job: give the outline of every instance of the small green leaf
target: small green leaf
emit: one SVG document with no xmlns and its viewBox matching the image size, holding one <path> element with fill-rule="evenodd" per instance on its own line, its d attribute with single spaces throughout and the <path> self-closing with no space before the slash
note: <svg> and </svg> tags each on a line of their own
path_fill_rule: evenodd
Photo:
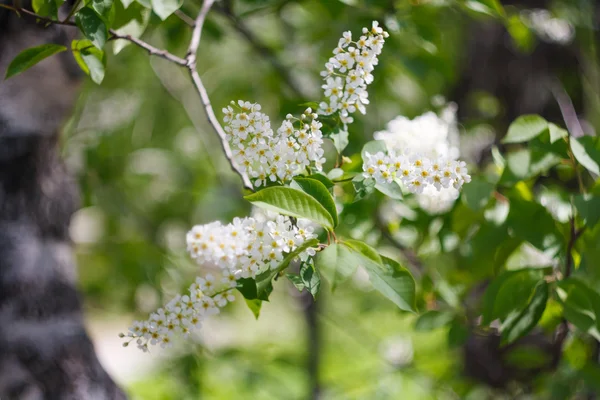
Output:
<svg viewBox="0 0 600 400">
<path fill-rule="evenodd" d="M 554 143 L 559 140 L 568 137 L 569 135 L 567 131 L 552 123 L 549 123 L 550 143 Z"/>
<path fill-rule="evenodd" d="M 329 137 L 333 142 L 334 146 L 338 152 L 338 154 L 342 154 L 343 150 L 348 146 L 349 142 L 349 136 L 348 131 L 342 130 L 338 130 L 330 135 Z"/>
<path fill-rule="evenodd" d="M 504 143 L 519 143 L 531 140 L 544 132 L 548 129 L 548 124 L 546 120 L 537 115 L 525 115 L 517 118 L 509 127 L 508 132 L 502 141 Z"/>
<path fill-rule="evenodd" d="M 522 269 L 514 271 L 508 271 L 498 276 L 488 287 L 485 292 L 483 300 L 482 321 L 483 325 L 488 325 L 493 321 L 497 319 L 503 319 L 515 309 L 519 309 L 522 304 L 526 303 L 538 282 L 541 276 L 539 271 L 533 271 L 529 269 Z"/>
<path fill-rule="evenodd" d="M 303 291 L 305 287 L 304 283 L 302 279 L 299 275 L 291 274 L 287 273 L 286 276 L 298 290 L 298 291 L 302 292 Z"/>
<path fill-rule="evenodd" d="M 335 185 L 333 181 L 331 181 L 328 177 L 321 173 L 314 173 L 306 178 L 318 180 L 320 182 L 329 190 L 330 189 Z"/>
<path fill-rule="evenodd" d="M 317 223 L 329 229 L 334 229 L 334 219 L 326 209 L 313 197 L 299 190 L 287 187 L 279 187 L 270 187 L 244 197 L 247 200 L 256 206 L 270 211 L 274 211 L 281 214 L 299 218 L 305 218 Z"/>
<path fill-rule="evenodd" d="M 161 20 L 165 20 L 172 14 L 182 6 L 184 0 L 151 0 L 152 8 L 156 15 L 158 15 Z"/>
<path fill-rule="evenodd" d="M 98 15 L 105 18 L 105 19 L 108 18 L 111 9 L 113 4 L 113 0 L 92 0 L 91 3 L 91 7 L 95 10 Z"/>
<path fill-rule="evenodd" d="M 257 320 L 259 318 L 260 312 L 262 305 L 262 301 L 257 299 L 249 300 L 250 299 L 245 299 L 247 305 L 250 310 L 251 310 Z"/>
<path fill-rule="evenodd" d="M 51 18 L 55 20 L 58 19 L 58 10 L 64 2 L 64 0 L 32 0 L 32 7 L 35 13 L 41 16 Z"/>
<path fill-rule="evenodd" d="M 319 291 L 321 283 L 320 276 L 313 263 L 306 262 L 301 265 L 300 271 L 300 276 L 304 286 L 315 299 Z"/>
<path fill-rule="evenodd" d="M 372 178 L 365 178 L 362 174 L 358 174 L 352 179 L 352 183 L 355 190 L 355 197 L 353 201 L 356 202 L 362 199 L 372 193 L 373 193 L 376 187 L 376 181 Z"/>
<path fill-rule="evenodd" d="M 329 213 L 332 218 L 334 227 L 338 225 L 338 214 L 334 199 L 323 183 L 315 179 L 298 177 L 293 180 L 298 184 L 302 191 L 316 199 Z"/>
<path fill-rule="evenodd" d="M 453 316 L 452 312 L 432 310 L 424 313 L 419 316 L 415 323 L 415 331 L 430 331 L 442 327 L 446 325 L 453 320 Z"/>
<path fill-rule="evenodd" d="M 20 73 L 30 68 L 46 58 L 58 53 L 65 51 L 67 48 L 63 46 L 54 44 L 46 44 L 30 48 L 23 51 L 16 56 L 9 65 L 6 72 L 5 79 L 7 79 Z"/>
<path fill-rule="evenodd" d="M 576 160 L 588 170 L 596 174 L 596 175 L 600 175 L 600 168 L 598 164 L 590 155 L 588 151 L 584 145 L 579 141 L 575 138 L 571 136 L 569 139 L 569 143 L 574 156 L 575 156 Z"/>
<path fill-rule="evenodd" d="M 77 12 L 75 16 L 75 21 L 77 25 L 83 33 L 98 49 L 102 50 L 108 36 L 108 30 L 103 20 L 92 8 L 84 7 Z"/>
<path fill-rule="evenodd" d="M 574 204 L 580 217 L 585 220 L 585 223 L 588 228 L 591 229 L 600 221 L 600 196 L 586 195 L 579 195 L 574 198 Z"/>
<path fill-rule="evenodd" d="M 80 67 L 96 84 L 100 84 L 104 78 L 106 61 L 105 55 L 103 51 L 98 49 L 88 40 L 74 40 L 72 43 L 72 51 L 75 59 Z"/>
<path fill-rule="evenodd" d="M 542 280 L 535 286 L 533 293 L 523 309 L 520 311 L 513 311 L 503 322 L 501 326 L 502 335 L 501 336 L 502 344 L 509 344 L 529 333 L 536 325 L 542 316 L 546 306 L 548 298 L 548 284 Z"/>
<path fill-rule="evenodd" d="M 600 340 L 600 295 L 578 279 L 570 278 L 558 283 L 556 291 L 559 299 L 563 305 L 564 313 L 565 318 L 583 332 L 586 332 L 598 340 Z"/>
<path fill-rule="evenodd" d="M 342 244 L 338 244 L 334 243 L 326 248 L 326 249 L 318 253 L 315 259 L 315 265 L 320 273 L 330 282 L 333 291 L 340 282 L 341 283 L 353 275 L 360 261 L 359 255 L 348 247 Z"/>
<path fill-rule="evenodd" d="M 250 300 L 257 299 L 257 288 L 256 281 L 251 278 L 241 278 L 237 280 L 237 284 L 236 288 L 245 298 Z"/>
<path fill-rule="evenodd" d="M 362 241 L 351 239 L 346 239 L 343 243 L 359 253 L 363 256 L 375 263 L 381 265 L 383 264 L 382 258 L 376 250 Z"/>
</svg>

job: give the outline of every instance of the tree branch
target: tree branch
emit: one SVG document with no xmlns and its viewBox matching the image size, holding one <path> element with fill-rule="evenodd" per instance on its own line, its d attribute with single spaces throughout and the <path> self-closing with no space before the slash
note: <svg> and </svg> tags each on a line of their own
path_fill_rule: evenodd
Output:
<svg viewBox="0 0 600 400">
<path fill-rule="evenodd" d="M 199 13 L 195 20 L 191 39 L 186 56 L 187 65 L 186 66 L 189 71 L 190 76 L 201 99 L 206 116 L 213 129 L 220 139 L 222 149 L 232 168 L 241 178 L 245 189 L 253 190 L 253 186 L 248 177 L 239 167 L 233 158 L 232 152 L 228 142 L 226 133 L 221 126 L 213 110 L 208 94 L 198 73 L 196 63 L 196 56 L 200 42 L 203 25 L 207 15 L 215 0 L 205 0 Z"/>
<path fill-rule="evenodd" d="M 126 40 L 145 50 L 151 55 L 163 58 L 188 70 L 194 86 L 197 92 L 200 97 L 209 123 L 215 132 L 220 137 L 221 146 L 230 165 L 232 170 L 239 175 L 242 180 L 244 188 L 253 190 L 252 184 L 248 176 L 242 171 L 234 160 L 232 152 L 227 140 L 227 137 L 216 116 L 213 109 L 207 92 L 197 71 L 196 56 L 200 43 L 202 29 L 208 13 L 213 5 L 215 0 L 205 0 L 199 13 L 193 23 L 193 31 L 185 59 L 179 57 L 163 49 L 157 48 L 141 40 L 130 35 L 122 35 L 112 29 L 108 31 L 111 35 L 110 40 Z M 1 6 L 17 13 L 22 13 L 35 18 L 40 21 L 60 25 L 77 26 L 73 21 L 59 21 L 44 17 L 26 9 L 0 4 Z"/>
</svg>

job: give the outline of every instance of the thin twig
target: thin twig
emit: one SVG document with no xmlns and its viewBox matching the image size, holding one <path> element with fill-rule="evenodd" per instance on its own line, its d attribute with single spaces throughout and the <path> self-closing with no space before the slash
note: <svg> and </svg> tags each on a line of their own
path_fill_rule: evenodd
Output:
<svg viewBox="0 0 600 400">
<path fill-rule="evenodd" d="M 130 35 L 122 35 L 112 29 L 108 32 L 112 35 L 110 40 L 126 40 L 135 44 L 139 47 L 147 51 L 151 55 L 163 58 L 178 65 L 186 67 L 187 65 L 187 61 L 165 50 L 157 48 L 141 40 Z"/>
<path fill-rule="evenodd" d="M 193 23 L 193 30 L 192 35 L 185 59 L 179 57 L 163 49 L 157 48 L 141 40 L 130 35 L 123 35 L 114 30 L 108 30 L 111 35 L 110 40 L 126 40 L 147 51 L 150 55 L 160 57 L 178 65 L 184 67 L 188 70 L 195 88 L 201 99 L 208 121 L 220 138 L 221 146 L 230 165 L 233 171 L 241 177 L 245 189 L 253 190 L 252 184 L 248 176 L 242 171 L 234 160 L 232 152 L 227 140 L 227 137 L 216 116 L 210 102 L 208 94 L 197 71 L 196 56 L 200 43 L 202 30 L 206 17 L 215 0 L 205 0 L 199 13 Z M 6 5 L 0 4 L 4 8 L 6 8 L 18 14 L 22 13 L 48 23 L 60 25 L 77 26 L 73 21 L 59 21 L 40 16 L 31 11 Z"/>
<path fill-rule="evenodd" d="M 424 273 L 424 268 L 422 263 L 417 254 L 406 246 L 396 239 L 389 229 L 385 221 L 383 221 L 382 217 L 378 209 L 376 209 L 374 221 L 376 226 L 381 233 L 384 238 L 391 244 L 400 251 L 405 258 L 412 267 L 413 272 L 420 274 Z"/>
<path fill-rule="evenodd" d="M 213 110 L 208 94 L 198 73 L 196 63 L 196 56 L 200 42 L 203 25 L 207 15 L 215 0 L 205 0 L 199 13 L 195 20 L 192 35 L 186 56 L 187 68 L 189 70 L 190 76 L 201 99 L 206 116 L 213 129 L 220 139 L 222 149 L 232 169 L 241 177 L 243 184 L 246 189 L 253 190 L 253 187 L 248 176 L 239 167 L 235 161 L 227 139 L 227 135 L 221 126 Z"/>
</svg>

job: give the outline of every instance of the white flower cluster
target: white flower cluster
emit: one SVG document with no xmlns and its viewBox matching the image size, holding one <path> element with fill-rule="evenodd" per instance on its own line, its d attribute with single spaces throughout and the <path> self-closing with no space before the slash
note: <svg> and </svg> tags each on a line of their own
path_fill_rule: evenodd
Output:
<svg viewBox="0 0 600 400">
<path fill-rule="evenodd" d="M 275 268 L 283 259 L 286 253 L 291 252 L 308 240 L 316 237 L 308 221 L 298 220 L 294 225 L 289 218 L 279 215 L 275 219 L 265 220 L 250 217 L 234 219 L 233 223 L 223 225 L 219 222 L 194 227 L 187 235 L 187 249 L 199 265 L 206 267 L 215 267 L 240 277 L 254 277 L 259 273 L 271 268 Z M 306 253 L 313 256 L 315 250 L 309 248 Z"/>
<path fill-rule="evenodd" d="M 325 70 L 320 73 L 326 82 L 322 86 L 326 100 L 320 103 L 318 113 L 322 115 L 329 115 L 339 112 L 340 118 L 344 125 L 352 123 L 353 119 L 350 115 L 357 110 L 365 114 L 365 105 L 369 103 L 367 87 L 373 80 L 372 72 L 378 63 L 378 56 L 381 52 L 385 40 L 389 35 L 374 21 L 371 29 L 363 28 L 362 34 L 356 41 L 352 41 L 352 35 L 350 31 L 345 32 L 333 52 L 334 56 L 325 64 Z"/>
<path fill-rule="evenodd" d="M 379 151 L 373 155 L 366 153 L 363 168 L 363 177 L 368 178 L 373 178 L 376 182 L 381 184 L 390 183 L 398 177 L 411 193 L 422 193 L 427 186 L 434 186 L 437 190 L 452 187 L 459 190 L 465 182 L 470 182 L 471 178 L 467 171 L 465 162 L 448 159 L 433 159 L 417 154 L 398 154 L 390 150 L 389 155 Z"/>
<path fill-rule="evenodd" d="M 448 211 L 452 206 L 459 195 L 459 189 L 464 182 L 470 182 L 470 177 L 465 170 L 465 164 L 457 161 L 459 154 L 459 137 L 456 122 L 456 105 L 450 102 L 442 110 L 439 116 L 433 112 L 428 112 L 411 120 L 403 116 L 398 116 L 388 123 L 385 130 L 375 132 L 374 138 L 385 142 L 387 148 L 396 154 L 408 154 L 408 158 L 418 159 L 420 155 L 428 160 L 424 162 L 435 168 L 445 166 L 449 169 L 454 169 L 455 178 L 446 177 L 443 184 L 438 170 L 424 172 L 428 177 L 421 176 L 422 181 L 417 180 L 417 185 L 411 185 L 409 177 L 402 180 L 412 192 L 419 194 L 415 198 L 422 209 L 431 214 L 438 214 Z M 442 107 L 443 99 L 437 104 Z M 455 170 L 459 167 L 459 172 Z M 446 170 L 446 174 L 451 172 Z"/>
<path fill-rule="evenodd" d="M 219 313 L 221 308 L 234 300 L 233 290 L 237 285 L 237 279 L 255 276 L 259 273 L 276 268 L 286 255 L 295 250 L 306 241 L 316 237 L 309 221 L 297 220 L 294 224 L 289 218 L 279 215 L 274 218 L 235 218 L 232 223 L 225 225 L 218 222 L 195 226 L 188 233 L 186 237 L 188 251 L 201 267 L 220 270 L 221 277 L 218 281 L 211 273 L 202 278 L 197 278 L 195 283 L 190 286 L 189 293 L 183 296 L 178 295 L 164 307 L 151 314 L 148 320 L 134 322 L 128 333 L 119 335 L 128 339 L 125 346 L 134 340 L 142 351 L 148 351 L 148 345 L 170 346 L 174 335 L 190 336 L 192 329 L 200 327 L 202 320 L 208 316 Z M 309 248 L 300 254 L 300 258 L 315 255 L 315 249 Z"/>
<path fill-rule="evenodd" d="M 138 347 L 146 353 L 149 349 L 149 345 L 159 345 L 164 348 L 171 346 L 175 335 L 180 335 L 187 339 L 193 330 L 199 328 L 204 318 L 210 315 L 218 314 L 220 309 L 235 299 L 233 291 L 237 284 L 237 276 L 232 272 L 223 271 L 223 276 L 218 282 L 212 274 L 208 274 L 204 278 L 198 277 L 195 282 L 189 288 L 189 293 L 183 296 L 177 295 L 164 307 L 151 314 L 147 321 L 135 321 L 126 334 L 121 333 L 119 337 L 129 339 L 124 343 L 125 347 L 135 340 Z"/>
<path fill-rule="evenodd" d="M 224 129 L 228 135 L 228 141 L 233 151 L 235 160 L 248 175 L 253 179 L 255 187 L 263 186 L 270 182 L 287 182 L 297 175 L 305 171 L 307 167 L 314 165 L 318 170 L 322 170 L 322 165 L 325 161 L 322 147 L 323 141 L 321 129 L 322 125 L 317 119 L 317 115 L 309 107 L 298 119 L 289 114 L 275 134 L 271 127 L 269 117 L 262 112 L 259 104 L 239 100 L 237 104 L 232 101 L 230 106 L 223 108 L 225 126 Z"/>
<path fill-rule="evenodd" d="M 551 43 L 557 43 L 563 45 L 571 43 L 575 35 L 575 29 L 571 23 L 563 19 L 553 17 L 549 10 L 542 9 L 524 10 L 521 16 L 523 21 L 533 30 L 538 37 L 544 41 Z"/>
</svg>

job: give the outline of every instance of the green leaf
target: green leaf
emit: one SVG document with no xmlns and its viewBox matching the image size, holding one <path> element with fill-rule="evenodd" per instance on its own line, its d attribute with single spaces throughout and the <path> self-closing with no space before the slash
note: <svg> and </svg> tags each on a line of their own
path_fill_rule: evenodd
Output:
<svg viewBox="0 0 600 400">
<path fill-rule="evenodd" d="M 569 135 L 567 131 L 552 123 L 549 123 L 548 126 L 549 126 L 550 142 L 550 143 L 554 143 L 559 140 L 568 137 Z"/>
<path fill-rule="evenodd" d="M 135 38 L 139 38 L 144 32 L 148 24 L 151 14 L 151 9 L 145 9 L 143 6 L 136 2 L 130 5 L 128 4 L 123 8 L 123 2 L 116 1 L 115 4 L 115 20 L 113 26 L 118 34 L 126 36 L 128 35 Z M 113 53 L 118 54 L 122 49 L 131 44 L 131 41 L 120 39 L 113 41 Z"/>
<path fill-rule="evenodd" d="M 501 17 L 505 16 L 504 10 L 498 0 L 468 0 L 464 2 L 465 6 L 473 11 L 495 17 L 501 16 Z"/>
<path fill-rule="evenodd" d="M 379 265 L 383 264 L 382 258 L 376 250 L 362 241 L 351 239 L 346 239 L 343 243 L 347 246 L 361 254 L 361 256 L 365 257 L 371 261 Z"/>
<path fill-rule="evenodd" d="M 468 207 L 475 211 L 477 211 L 485 207 L 488 203 L 494 190 L 494 186 L 493 184 L 478 178 L 474 178 L 470 183 L 465 184 L 462 190 L 462 199 Z"/>
<path fill-rule="evenodd" d="M 393 199 L 400 200 L 403 198 L 402 189 L 397 181 L 393 181 L 390 183 L 385 183 L 381 184 L 377 183 L 375 185 L 375 189 L 376 189 L 383 194 Z"/>
<path fill-rule="evenodd" d="M 373 155 L 379 152 L 387 153 L 387 146 L 383 140 L 374 140 L 366 143 L 363 147 L 362 151 L 360 152 L 364 162 L 365 156 L 367 152 L 372 155 Z"/>
<path fill-rule="evenodd" d="M 600 168 L 598 164 L 590 155 L 587 148 L 579 141 L 575 138 L 571 136 L 569 139 L 569 143 L 572 151 L 577 161 L 587 169 L 597 175 L 600 175 Z"/>
<path fill-rule="evenodd" d="M 548 129 L 548 124 L 546 120 L 537 115 L 525 115 L 517 118 L 509 127 L 508 132 L 502 141 L 504 143 L 519 143 L 531 140 L 544 132 Z"/>
<path fill-rule="evenodd" d="M 586 195 L 579 195 L 574 197 L 574 204 L 580 217 L 585 220 L 585 223 L 588 228 L 591 229 L 600 221 L 600 196 Z"/>
<path fill-rule="evenodd" d="M 375 190 L 376 186 L 376 181 L 372 178 L 365 178 L 362 174 L 358 174 L 352 179 L 352 183 L 355 190 L 355 197 L 353 201 L 356 202 L 362 199 L 370 194 Z"/>
<path fill-rule="evenodd" d="M 545 250 L 555 246 L 561 241 L 561 235 L 557 228 L 555 220 L 545 207 L 535 202 L 526 200 L 520 197 L 514 196 L 510 196 L 510 209 L 506 221 L 506 225 L 510 228 L 511 234 L 515 237 L 529 242 L 539 249 Z"/>
<path fill-rule="evenodd" d="M 105 72 L 106 60 L 104 52 L 98 49 L 88 40 L 74 40 L 72 43 L 72 51 L 75 59 L 80 67 L 96 84 L 100 84 L 104 78 Z"/>
<path fill-rule="evenodd" d="M 600 341 L 600 295 L 578 279 L 569 278 L 558 283 L 556 291 L 559 299 L 563 305 L 564 314 L 565 318 L 583 332 L 586 332 Z"/>
<path fill-rule="evenodd" d="M 313 197 L 299 190 L 287 187 L 281 187 L 270 187 L 244 197 L 247 200 L 256 206 L 270 211 L 274 211 L 281 214 L 299 218 L 305 218 L 317 223 L 331 230 L 335 227 L 333 218 L 327 210 Z"/>
<path fill-rule="evenodd" d="M 245 298 L 250 300 L 257 299 L 258 295 L 256 281 L 251 278 L 241 278 L 237 280 L 237 284 L 236 288 Z"/>
<path fill-rule="evenodd" d="M 54 44 L 46 44 L 29 48 L 20 53 L 12 60 L 7 69 L 5 79 L 7 79 L 20 73 L 30 68 L 46 58 L 55 54 L 65 51 L 66 47 Z"/>
<path fill-rule="evenodd" d="M 324 184 L 315 179 L 298 177 L 293 179 L 300 187 L 302 191 L 316 199 L 329 213 L 333 221 L 333 225 L 334 227 L 338 225 L 338 212 L 333 197 Z"/>
<path fill-rule="evenodd" d="M 506 318 L 501 327 L 502 334 L 501 337 L 502 344 L 509 344 L 529 333 L 536 325 L 542 316 L 546 306 L 548 298 L 548 284 L 542 280 L 535 287 L 533 294 L 524 307 L 520 312 L 514 311 Z"/>
<path fill-rule="evenodd" d="M 452 312 L 432 310 L 420 315 L 416 321 L 414 327 L 416 331 L 430 331 L 444 326 L 453 320 L 453 316 Z"/>
<path fill-rule="evenodd" d="M 77 25 L 83 33 L 98 49 L 102 50 L 108 36 L 108 30 L 103 20 L 92 8 L 84 7 L 77 12 L 75 16 L 75 21 Z"/>
<path fill-rule="evenodd" d="M 413 277 L 409 271 L 394 260 L 382 256 L 383 265 L 379 265 L 373 262 L 365 264 L 365 268 L 369 274 L 370 280 L 374 287 L 378 291 L 397 305 L 401 309 L 405 311 L 415 312 L 416 309 L 415 300 L 416 285 Z"/>
<path fill-rule="evenodd" d="M 324 250 L 318 253 L 315 259 L 315 265 L 317 269 L 330 283 L 333 291 L 340 282 L 341 283 L 353 275 L 361 260 L 360 255 L 348 247 L 342 244 L 335 243 L 330 245 Z"/>
<path fill-rule="evenodd" d="M 321 173 L 316 173 L 306 177 L 308 178 L 317 180 L 321 182 L 328 190 L 331 189 L 335 185 L 333 181 L 331 181 L 328 177 Z"/>
<path fill-rule="evenodd" d="M 158 15 L 161 20 L 165 20 L 172 14 L 182 6 L 184 0 L 151 0 L 152 8 L 156 15 Z"/>
<path fill-rule="evenodd" d="M 113 0 L 92 0 L 91 3 L 91 7 L 95 10 L 98 15 L 106 19 L 108 18 L 111 9 L 113 4 Z"/>
<path fill-rule="evenodd" d="M 300 271 L 300 276 L 304 286 L 315 299 L 319 291 L 321 283 L 320 276 L 313 263 L 311 262 L 303 262 Z"/>
<path fill-rule="evenodd" d="M 343 150 L 348 146 L 349 142 L 349 136 L 348 131 L 342 130 L 338 130 L 330 135 L 329 137 L 333 142 L 334 146 L 339 154 L 342 154 Z"/>
<path fill-rule="evenodd" d="M 262 301 L 257 299 L 249 300 L 250 299 L 245 299 L 247 305 L 250 310 L 251 310 L 257 320 L 259 318 L 260 312 L 262 305 Z"/>
<path fill-rule="evenodd" d="M 508 271 L 500 275 L 489 285 L 484 294 L 482 312 L 482 324 L 489 325 L 493 320 L 506 318 L 513 310 L 518 309 L 524 304 L 526 304 L 541 276 L 539 271 L 535 271 L 528 269 L 521 269 L 523 270 Z M 510 292 L 514 290 L 514 293 Z"/>
<path fill-rule="evenodd" d="M 302 279 L 299 275 L 291 274 L 287 273 L 286 276 L 298 290 L 298 291 L 302 292 L 303 291 L 305 287 L 304 283 Z"/>
<path fill-rule="evenodd" d="M 32 0 L 32 7 L 35 13 L 41 16 L 46 17 L 56 20 L 58 19 L 58 10 L 64 2 L 64 0 Z"/>
</svg>

